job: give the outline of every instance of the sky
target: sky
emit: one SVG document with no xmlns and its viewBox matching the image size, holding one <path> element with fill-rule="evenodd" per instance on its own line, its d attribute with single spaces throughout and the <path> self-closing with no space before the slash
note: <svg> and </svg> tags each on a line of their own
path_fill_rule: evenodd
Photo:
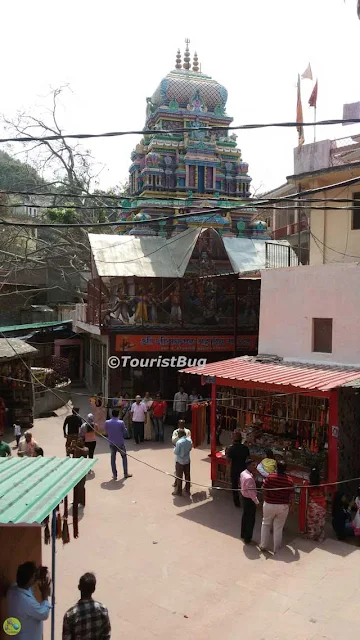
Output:
<svg viewBox="0 0 360 640">
<path fill-rule="evenodd" d="M 2 59 L 0 112 L 11 118 L 21 109 L 34 115 L 43 115 L 52 89 L 67 84 L 72 88 L 63 93 L 60 117 L 62 128 L 69 133 L 141 129 L 145 122 L 146 97 L 151 96 L 164 76 L 174 68 L 177 47 L 184 49 L 184 39 L 189 37 L 191 53 L 197 51 L 203 72 L 225 85 L 228 90 L 227 112 L 236 124 L 294 121 L 296 114 L 296 85 L 298 73 L 303 73 L 310 61 L 314 77 L 319 79 L 317 119 L 342 118 L 342 103 L 360 101 L 358 72 L 360 24 L 356 14 L 356 0 L 229 0 L 225 3 L 210 0 L 206 3 L 171 2 L 163 0 L 129 2 L 81 0 L 33 0 L 29 2 L 21 1 L 2 5 Z M 296 129 L 270 129 L 238 132 L 238 142 L 244 160 L 249 163 L 254 188 L 259 193 L 283 184 L 293 171 L 293 150 L 297 143 Z M 100 187 L 107 188 L 126 181 L 132 151 L 139 139 L 138 135 L 106 140 L 88 141 L 86 145 L 98 162 L 105 165 L 100 176 Z M 354 127 L 317 128 L 317 140 L 349 136 Z M 310 80 L 301 82 L 305 121 L 313 121 L 313 110 L 306 106 L 313 84 Z M 313 140 L 313 129 L 305 129 L 306 143 Z"/>
</svg>

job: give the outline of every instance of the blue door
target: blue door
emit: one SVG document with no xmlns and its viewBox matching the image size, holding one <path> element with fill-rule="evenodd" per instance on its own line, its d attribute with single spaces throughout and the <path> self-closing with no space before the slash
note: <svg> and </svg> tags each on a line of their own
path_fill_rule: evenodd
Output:
<svg viewBox="0 0 360 640">
<path fill-rule="evenodd" d="M 205 170 L 204 166 L 199 166 L 198 169 L 198 193 L 205 193 Z"/>
</svg>

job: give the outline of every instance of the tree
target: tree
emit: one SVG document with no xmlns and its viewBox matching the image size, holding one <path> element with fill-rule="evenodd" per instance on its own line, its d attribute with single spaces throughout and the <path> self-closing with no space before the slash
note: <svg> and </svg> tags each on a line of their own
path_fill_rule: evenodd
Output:
<svg viewBox="0 0 360 640">
<path fill-rule="evenodd" d="M 0 151 L 0 191 L 32 191 L 38 188 L 46 188 L 46 183 L 32 166 L 13 157 L 4 151 Z"/>
<path fill-rule="evenodd" d="M 26 162 L 25 166 L 34 167 L 34 176 L 39 174 L 41 183 L 36 191 L 43 193 L 55 192 L 52 201 L 53 208 L 44 215 L 48 221 L 55 222 L 78 224 L 78 228 L 59 229 L 61 228 L 38 229 L 36 249 L 26 252 L 23 260 L 30 268 L 34 269 L 34 259 L 50 268 L 56 270 L 64 288 L 68 288 L 70 294 L 77 292 L 69 275 L 90 269 L 90 249 L 88 239 L 88 232 L 99 232 L 96 223 L 114 219 L 114 212 L 119 213 L 113 206 L 118 206 L 118 199 L 113 201 L 103 197 L 106 193 L 94 190 L 97 186 L 99 175 L 103 168 L 96 164 L 89 150 L 85 149 L 78 143 L 70 144 L 66 138 L 59 122 L 59 101 L 66 87 L 60 87 L 51 93 L 51 105 L 46 117 L 36 117 L 25 112 L 18 113 L 15 119 L 4 118 L 7 129 L 17 136 L 28 137 L 31 142 L 23 145 Z M 49 135 L 59 136 L 58 140 L 38 140 Z M 94 227 L 84 229 L 80 223 L 93 223 Z M 113 189 L 111 195 L 120 195 L 120 189 Z M 105 233 L 112 233 L 112 227 L 107 227 Z M 49 176 L 48 180 L 44 181 L 44 176 Z"/>
</svg>

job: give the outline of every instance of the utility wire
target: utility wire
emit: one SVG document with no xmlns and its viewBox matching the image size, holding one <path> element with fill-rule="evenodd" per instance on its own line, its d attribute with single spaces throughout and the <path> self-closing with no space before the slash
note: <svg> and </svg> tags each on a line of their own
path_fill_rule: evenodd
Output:
<svg viewBox="0 0 360 640">
<path fill-rule="evenodd" d="M 141 200 L 148 201 L 152 199 L 149 196 L 139 195 L 120 195 L 98 194 L 83 194 L 59 193 L 53 192 L 43 193 L 27 191 L 7 191 L 0 191 L 0 195 L 13 195 L 36 196 L 60 198 L 80 198 L 84 200 L 91 199 L 106 199 L 123 201 L 133 201 Z M 186 202 L 189 206 L 193 206 L 191 200 L 198 203 L 202 201 L 226 202 L 226 196 L 222 195 L 216 197 L 206 194 L 200 194 L 204 197 L 202 199 L 199 194 L 188 197 L 170 196 L 164 199 L 164 201 L 171 199 L 174 202 Z M 300 198 L 293 194 L 289 196 L 283 196 L 279 198 L 267 197 L 244 198 L 240 201 L 246 206 L 249 203 L 273 202 L 274 204 L 285 198 L 289 201 L 300 201 Z M 320 198 L 316 199 L 307 199 L 306 202 L 312 202 L 316 203 L 323 202 L 334 202 L 349 203 L 354 201 L 350 198 Z M 17 206 L 29 206 L 41 209 L 46 208 L 51 205 L 43 205 L 29 202 L 18 205 L 9 203 L 9 208 Z M 53 204 L 50 208 L 64 208 L 65 205 L 59 204 Z M 112 209 L 117 207 L 110 205 L 105 205 L 101 208 L 107 208 Z M 229 196 L 230 201 L 234 201 L 234 196 Z M 74 204 L 71 208 L 78 208 L 78 205 Z M 161 203 L 161 198 L 159 195 L 159 206 Z M 155 197 L 157 192 L 153 192 Z M 171 205 L 165 204 L 165 207 Z M 128 207 L 122 206 L 127 209 Z"/>
<path fill-rule="evenodd" d="M 336 119 L 324 120 L 316 122 L 289 122 L 249 124 L 233 126 L 207 126 L 178 128 L 170 130 L 164 129 L 148 129 L 110 132 L 95 134 L 88 133 L 80 134 L 68 134 L 41 136 L 32 136 L 9 138 L 0 138 L 0 143 L 9 143 L 18 142 L 25 143 L 42 142 L 69 139 L 76 139 L 81 140 L 85 139 L 98 138 L 120 137 L 127 135 L 156 135 L 158 134 L 170 136 L 177 133 L 190 133 L 193 131 L 213 131 L 248 130 L 270 128 L 283 128 L 306 127 L 353 124 L 360 123 L 360 118 L 354 118 L 352 119 Z"/>
<path fill-rule="evenodd" d="M 218 207 L 216 211 L 224 211 L 236 209 L 245 209 L 251 207 L 255 204 L 257 209 L 274 210 L 274 205 L 262 201 L 254 203 L 252 200 L 248 204 L 240 203 L 235 203 L 230 206 L 224 207 Z M 98 205 L 73 205 L 60 205 L 55 207 L 52 205 L 41 206 L 41 209 L 46 210 L 60 209 L 69 210 L 89 210 L 94 211 L 98 210 L 105 211 L 106 207 Z M 353 210 L 354 206 L 346 207 L 338 207 L 322 205 L 323 206 L 316 206 L 312 205 L 311 208 L 324 210 L 329 209 L 333 210 L 334 209 Z M 22 208 L 28 206 L 26 203 L 19 203 L 12 205 L 0 204 L 0 208 Z M 197 208 L 199 214 L 204 209 L 199 203 L 189 204 L 183 203 L 184 208 Z M 109 208 L 114 210 L 129 211 L 131 214 L 131 210 L 127 207 L 117 205 Z M 283 208 L 285 210 L 299 209 L 298 205 L 291 205 Z M 95 222 L 95 224 L 116 224 L 116 221 L 109 223 L 99 223 Z M 277 207 L 275 211 L 281 211 L 282 207 Z M 191 214 L 182 214 L 183 218 Z M 161 208 L 165 208 L 171 206 L 166 204 L 165 207 L 158 207 Z M 313 202 L 320 202 L 317 200 L 313 200 Z M 322 200 L 328 202 L 330 200 Z"/>
</svg>

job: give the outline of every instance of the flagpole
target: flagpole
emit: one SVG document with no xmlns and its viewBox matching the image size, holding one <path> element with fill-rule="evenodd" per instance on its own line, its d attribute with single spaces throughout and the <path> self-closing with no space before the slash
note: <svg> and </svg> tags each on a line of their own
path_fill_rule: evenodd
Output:
<svg viewBox="0 0 360 640">
<path fill-rule="evenodd" d="M 317 120 L 317 109 L 315 105 L 314 110 L 314 143 L 316 143 L 316 124 L 315 124 Z"/>
</svg>

